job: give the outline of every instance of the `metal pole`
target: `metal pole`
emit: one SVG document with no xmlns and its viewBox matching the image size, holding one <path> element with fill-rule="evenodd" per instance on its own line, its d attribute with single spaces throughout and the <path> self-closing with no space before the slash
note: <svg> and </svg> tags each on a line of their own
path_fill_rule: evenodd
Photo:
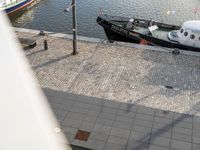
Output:
<svg viewBox="0 0 200 150">
<path fill-rule="evenodd" d="M 77 28 L 76 13 L 76 0 L 72 0 L 72 15 L 73 29 L 72 28 L 73 32 L 73 55 L 76 55 L 78 53 L 77 48 Z"/>
</svg>

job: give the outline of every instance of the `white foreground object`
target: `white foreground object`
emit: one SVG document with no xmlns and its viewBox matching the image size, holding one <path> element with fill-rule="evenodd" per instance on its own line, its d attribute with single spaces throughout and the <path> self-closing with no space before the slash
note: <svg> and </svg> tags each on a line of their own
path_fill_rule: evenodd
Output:
<svg viewBox="0 0 200 150">
<path fill-rule="evenodd" d="M 67 147 L 67 141 L 62 133 L 45 97 L 44 96 L 35 78 L 22 49 L 20 47 L 16 39 L 14 32 L 12 32 L 9 26 L 8 20 L 4 14 L 0 10 L 0 26 L 1 30 L 0 35 L 0 67 L 1 71 L 0 78 L 0 141 L 0 150 L 62 150 L 71 149 Z"/>
</svg>

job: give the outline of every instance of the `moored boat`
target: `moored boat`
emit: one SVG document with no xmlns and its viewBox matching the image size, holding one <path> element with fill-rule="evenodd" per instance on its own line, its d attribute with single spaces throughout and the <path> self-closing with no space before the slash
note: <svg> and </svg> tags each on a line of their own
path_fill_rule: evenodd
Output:
<svg viewBox="0 0 200 150">
<path fill-rule="evenodd" d="M 200 53 L 200 21 L 196 20 L 188 21 L 184 22 L 181 26 L 166 24 L 158 22 L 151 20 L 140 19 L 134 18 L 122 17 L 118 16 L 100 15 L 97 19 L 97 23 L 103 27 L 107 37 L 110 42 L 117 41 L 137 43 L 142 44 L 149 45 L 166 47 L 170 48 L 186 50 L 195 51 L 199 51 Z"/>
<path fill-rule="evenodd" d="M 9 15 L 10 15 L 25 8 L 34 2 L 36 0 L 0 0 L 0 11 L 3 10 Z"/>
</svg>

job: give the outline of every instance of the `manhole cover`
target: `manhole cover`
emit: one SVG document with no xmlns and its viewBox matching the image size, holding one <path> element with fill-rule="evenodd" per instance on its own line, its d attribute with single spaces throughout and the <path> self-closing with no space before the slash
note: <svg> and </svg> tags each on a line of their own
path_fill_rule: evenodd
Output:
<svg viewBox="0 0 200 150">
<path fill-rule="evenodd" d="M 87 141 L 90 135 L 90 132 L 81 130 L 78 130 L 76 134 L 74 139 L 77 139 L 83 141 Z"/>
</svg>

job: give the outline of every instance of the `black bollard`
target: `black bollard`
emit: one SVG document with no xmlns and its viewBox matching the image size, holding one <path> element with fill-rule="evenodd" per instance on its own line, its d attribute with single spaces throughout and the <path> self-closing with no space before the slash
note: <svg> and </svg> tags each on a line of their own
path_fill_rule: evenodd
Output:
<svg viewBox="0 0 200 150">
<path fill-rule="evenodd" d="M 178 49 L 174 49 L 172 52 L 172 54 L 176 55 L 180 54 L 180 51 Z"/>
<path fill-rule="evenodd" d="M 47 50 L 48 48 L 48 44 L 46 38 L 44 41 L 44 49 Z"/>
<path fill-rule="evenodd" d="M 43 30 L 40 30 L 39 35 L 41 36 L 45 36 L 45 34 Z"/>
</svg>

